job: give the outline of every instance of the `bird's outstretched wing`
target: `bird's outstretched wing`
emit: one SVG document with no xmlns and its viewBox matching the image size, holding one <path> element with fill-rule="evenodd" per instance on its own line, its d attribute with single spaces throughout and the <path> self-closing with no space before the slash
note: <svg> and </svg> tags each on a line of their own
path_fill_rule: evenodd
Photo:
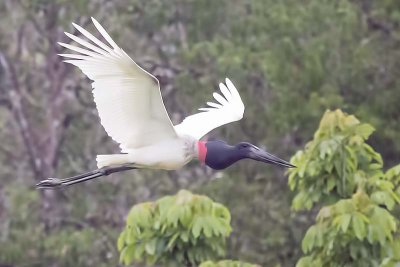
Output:
<svg viewBox="0 0 400 267">
<path fill-rule="evenodd" d="M 177 136 L 166 110 L 161 95 L 158 80 L 135 63 L 112 39 L 100 24 L 92 18 L 94 25 L 109 45 L 102 42 L 80 26 L 73 23 L 74 27 L 93 43 L 91 43 L 69 33 L 65 34 L 84 48 L 63 43 L 58 44 L 77 53 L 73 54 L 59 54 L 65 58 L 65 62 L 70 63 L 81 69 L 84 74 L 93 81 L 92 85 L 94 98 L 102 124 L 109 136 L 119 143 L 123 151 L 144 146 Z"/>
<path fill-rule="evenodd" d="M 175 126 L 176 133 L 189 135 L 197 139 L 199 139 L 212 130 L 222 125 L 242 119 L 245 107 L 237 90 L 231 81 L 226 77 L 226 84 L 220 83 L 219 85 L 222 95 L 214 91 L 213 96 L 218 103 L 211 102 L 207 102 L 208 108 L 199 108 L 202 112 L 186 117 L 181 124 Z"/>
</svg>

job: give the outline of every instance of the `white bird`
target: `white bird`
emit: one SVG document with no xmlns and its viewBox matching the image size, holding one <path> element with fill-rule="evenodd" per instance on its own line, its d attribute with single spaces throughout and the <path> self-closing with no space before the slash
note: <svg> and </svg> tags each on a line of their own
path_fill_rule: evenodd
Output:
<svg viewBox="0 0 400 267">
<path fill-rule="evenodd" d="M 93 94 L 101 122 L 109 136 L 120 144 L 121 154 L 97 155 L 97 165 L 99 169 L 86 173 L 64 179 L 49 178 L 36 185 L 41 188 L 49 188 L 78 183 L 115 172 L 140 168 L 175 170 L 180 168 L 195 158 L 214 169 L 224 169 L 240 159 L 247 158 L 288 167 L 295 166 L 270 154 L 249 143 L 244 142 L 231 146 L 222 141 L 199 141 L 205 134 L 222 125 L 242 119 L 245 107 L 237 90 L 229 79 L 219 85 L 221 93 L 212 93 L 216 102 L 207 102 L 208 107 L 200 108 L 200 112 L 187 117 L 180 124 L 173 126 L 164 106 L 160 91 L 159 80 L 138 65 L 116 44 L 105 30 L 96 20 L 92 18 L 94 25 L 108 44 L 103 42 L 78 25 L 73 23 L 74 27 L 92 43 L 66 32 L 65 34 L 84 48 L 64 43 L 58 43 L 64 47 L 77 53 L 70 54 L 60 54 L 66 62 L 78 67 L 88 78 L 92 80 Z"/>
</svg>

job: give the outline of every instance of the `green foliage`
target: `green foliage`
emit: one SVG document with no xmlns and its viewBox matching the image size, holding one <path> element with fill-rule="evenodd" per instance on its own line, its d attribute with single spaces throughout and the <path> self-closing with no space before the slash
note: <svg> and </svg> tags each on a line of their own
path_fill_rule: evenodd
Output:
<svg viewBox="0 0 400 267">
<path fill-rule="evenodd" d="M 384 177 L 389 181 L 393 183 L 394 185 L 393 192 L 394 190 L 399 197 L 400 195 L 400 164 L 391 168 L 386 172 Z"/>
<path fill-rule="evenodd" d="M 170 266 L 179 266 L 196 265 L 203 261 L 216 258 L 224 255 L 225 238 L 231 233 L 230 220 L 230 213 L 223 205 L 214 202 L 207 197 L 199 195 L 194 195 L 188 191 L 180 190 L 177 195 L 164 197 L 154 202 L 149 202 L 136 205 L 131 209 L 127 218 L 126 227 L 121 234 L 118 240 L 118 249 L 121 253 L 120 260 L 127 265 L 134 261 L 139 262 L 146 261 L 149 263 L 159 263 Z"/>
<path fill-rule="evenodd" d="M 380 154 L 374 151 L 372 147 L 364 142 L 370 136 L 374 129 L 371 125 L 361 123 L 352 115 L 348 115 L 339 110 L 334 111 L 327 111 L 322 118 L 320 124 L 319 128 L 316 132 L 313 140 L 306 144 L 305 149 L 298 151 L 290 161 L 299 168 L 289 169 L 289 181 L 290 189 L 297 192 L 292 206 L 295 210 L 304 209 L 310 209 L 315 202 L 326 202 L 331 203 L 336 201 L 341 198 L 349 197 L 360 187 L 364 187 L 373 183 L 383 176 L 381 168 L 383 163 Z"/>
<path fill-rule="evenodd" d="M 72 218 L 64 218 L 60 224 L 60 227 L 52 230 L 45 229 L 39 218 L 39 191 L 15 182 L 7 188 L 6 193 L 8 199 L 5 204 L 6 208 L 5 215 L 5 219 L 1 221 L 0 242 L 0 266 L 22 266 L 37 267 L 48 266 L 50 262 L 56 264 L 60 267 L 68 267 L 72 266 L 81 267 L 92 266 L 96 258 L 102 258 L 101 262 L 96 263 L 96 266 L 101 267 L 112 266 L 117 257 L 112 240 L 116 238 L 114 232 L 110 231 L 106 234 L 99 228 L 95 229 L 85 222 Z M 13 240 L 11 243 L 7 240 Z M 112 235 L 111 239 L 108 235 Z"/>
<path fill-rule="evenodd" d="M 223 261 L 216 262 L 208 261 L 203 263 L 198 266 L 201 267 L 260 267 L 259 265 L 249 264 L 251 263 L 246 263 L 238 261 L 226 260 L 221 260 Z"/>
<path fill-rule="evenodd" d="M 289 170 L 289 186 L 297 193 L 292 202 L 294 209 L 311 209 L 315 203 L 325 204 L 329 202 L 334 203 L 324 207 L 318 212 L 316 224 L 311 226 L 306 233 L 302 243 L 303 252 L 309 254 L 298 261 L 296 267 L 316 266 L 391 266 L 400 260 L 398 232 L 399 220 L 393 213 L 400 202 L 400 196 L 397 188 L 400 171 L 399 166 L 392 168 L 384 174 L 382 170 L 383 164 L 381 157 L 372 147 L 365 143 L 373 130 L 372 126 L 360 123 L 355 117 L 337 110 L 326 112 L 323 117 L 312 141 L 308 142 L 303 152 L 299 150 L 291 160 L 299 168 Z"/>
<path fill-rule="evenodd" d="M 398 220 L 386 209 L 381 207 L 375 203 L 363 192 L 358 192 L 350 199 L 339 200 L 336 204 L 322 208 L 317 217 L 317 223 L 309 228 L 303 240 L 302 245 L 303 251 L 310 254 L 309 258 L 314 262 L 319 262 L 320 266 L 378 266 L 382 258 L 388 257 L 386 249 L 391 248 L 395 237 L 394 234 L 398 228 Z M 303 265 L 304 259 L 296 266 L 310 266 L 307 264 Z"/>
</svg>

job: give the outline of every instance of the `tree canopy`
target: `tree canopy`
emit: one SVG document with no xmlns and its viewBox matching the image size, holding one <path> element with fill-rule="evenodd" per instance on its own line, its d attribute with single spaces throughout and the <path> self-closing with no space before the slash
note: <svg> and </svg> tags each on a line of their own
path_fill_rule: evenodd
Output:
<svg viewBox="0 0 400 267">
<path fill-rule="evenodd" d="M 344 113 L 340 110 L 326 112 L 323 117 L 312 141 L 306 144 L 305 149 L 297 152 L 292 159 L 293 163 L 297 165 L 298 169 L 290 169 L 289 184 L 292 190 L 297 193 L 292 202 L 292 206 L 295 210 L 309 209 L 317 204 L 324 205 L 318 213 L 315 224 L 308 229 L 302 242 L 302 249 L 307 256 L 301 258 L 296 266 L 390 266 L 394 266 L 400 262 L 400 242 L 398 226 L 400 221 L 395 211 L 399 209 L 400 200 L 398 174 L 399 165 L 392 168 L 385 173 L 383 169 L 383 161 L 381 155 L 365 142 L 374 130 L 370 124 L 360 123 L 356 117 Z"/>
</svg>

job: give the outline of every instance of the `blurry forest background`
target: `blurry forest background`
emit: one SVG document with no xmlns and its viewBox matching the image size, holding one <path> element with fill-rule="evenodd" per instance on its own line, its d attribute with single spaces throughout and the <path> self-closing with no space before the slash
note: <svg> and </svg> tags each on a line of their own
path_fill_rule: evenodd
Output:
<svg viewBox="0 0 400 267">
<path fill-rule="evenodd" d="M 361 121 L 372 124 L 377 130 L 368 142 L 383 156 L 386 169 L 400 162 L 400 0 L 285 0 L 281 1 L 267 0 L 170 0 L 90 0 L 0 0 L 0 267 L 25 266 L 118 266 L 116 241 L 130 207 L 138 202 L 151 201 L 167 194 L 174 194 L 183 188 L 206 195 L 228 207 L 231 212 L 233 232 L 228 242 L 227 257 L 269 266 L 293 266 L 302 254 L 300 244 L 306 230 L 315 220 L 315 211 L 294 213 L 290 208 L 293 193 L 289 191 L 284 170 L 245 160 L 222 172 L 216 172 L 194 163 L 179 171 L 131 171 L 57 191 L 37 191 L 33 185 L 45 177 L 66 177 L 96 168 L 95 155 L 119 151 L 117 145 L 108 137 L 100 124 L 92 98 L 89 80 L 76 69 L 62 62 L 57 54 L 63 51 L 56 41 L 67 42 L 64 31 L 75 33 L 71 21 L 94 30 L 89 17 L 94 16 L 118 43 L 135 61 L 158 77 L 167 109 L 173 121 L 177 123 L 203 105 L 224 78 L 230 77 L 241 94 L 246 107 L 245 119 L 214 131 L 207 137 L 224 139 L 231 143 L 247 139 L 287 160 L 311 138 L 325 109 L 339 108 L 358 117 Z"/>
</svg>

